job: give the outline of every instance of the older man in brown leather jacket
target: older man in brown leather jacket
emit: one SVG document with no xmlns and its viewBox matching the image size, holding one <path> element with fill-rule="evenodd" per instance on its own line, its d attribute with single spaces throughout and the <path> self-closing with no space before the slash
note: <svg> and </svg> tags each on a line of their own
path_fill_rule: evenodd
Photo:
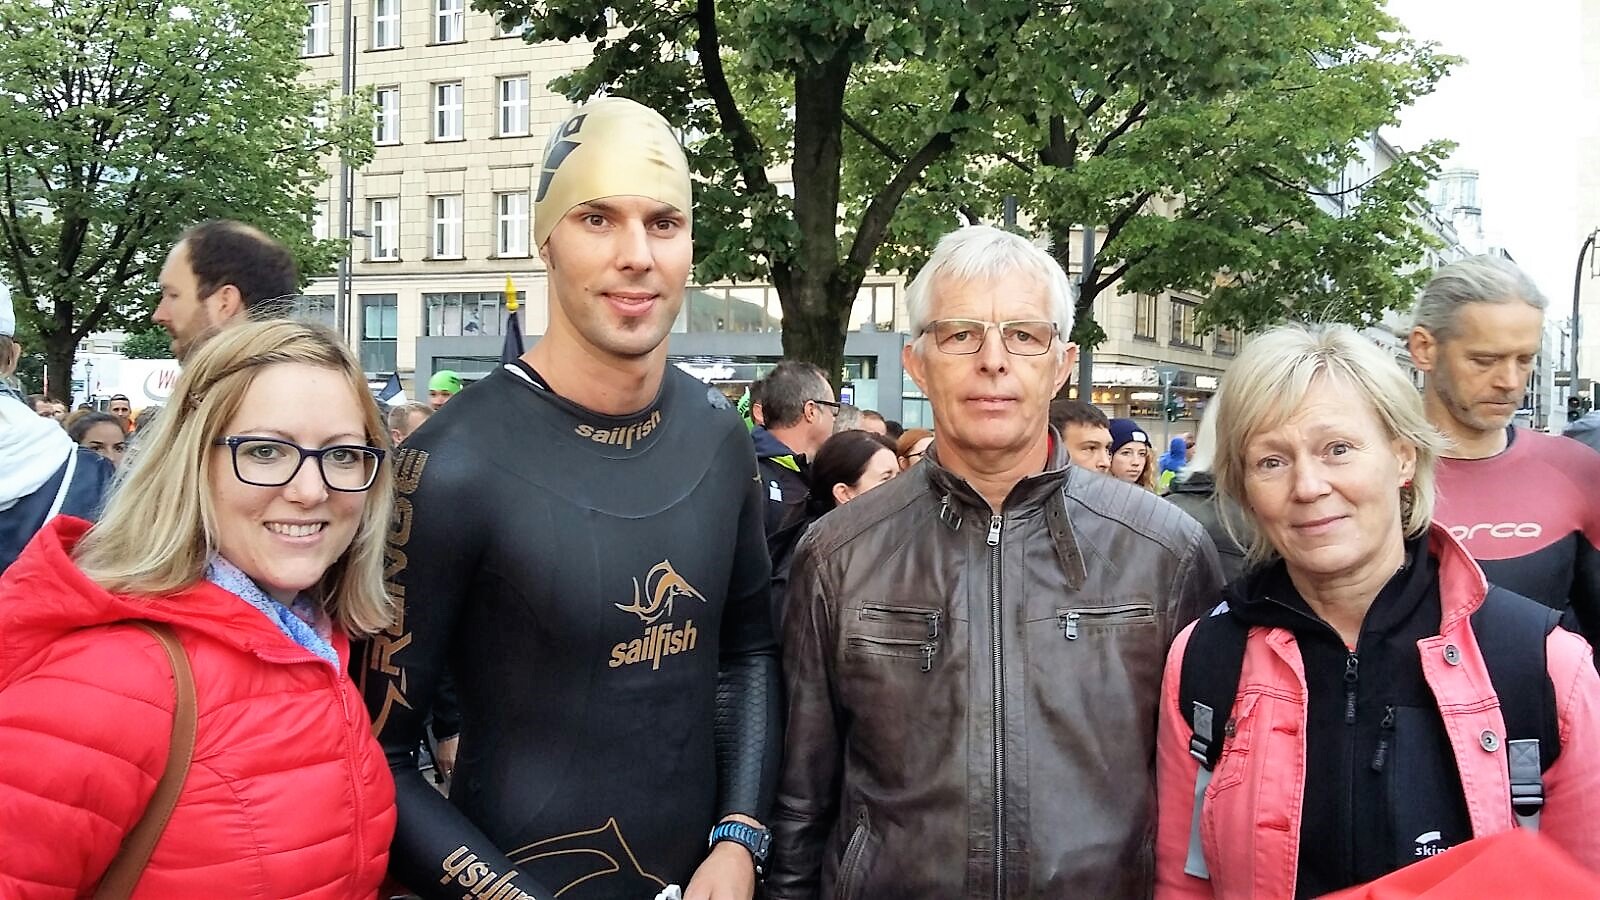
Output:
<svg viewBox="0 0 1600 900">
<path fill-rule="evenodd" d="M 936 442 L 922 464 L 819 521 L 798 548 L 784 626 L 789 715 L 769 889 L 773 898 L 1144 897 L 1151 889 L 1156 710 L 1165 651 L 1174 634 L 1219 595 L 1216 551 L 1198 523 L 1149 492 L 1070 464 L 1047 420 L 1048 403 L 1072 369 L 1071 288 L 1056 262 L 1020 237 L 978 225 L 947 235 L 907 293 L 914 334 L 903 361 L 932 404 Z"/>
</svg>

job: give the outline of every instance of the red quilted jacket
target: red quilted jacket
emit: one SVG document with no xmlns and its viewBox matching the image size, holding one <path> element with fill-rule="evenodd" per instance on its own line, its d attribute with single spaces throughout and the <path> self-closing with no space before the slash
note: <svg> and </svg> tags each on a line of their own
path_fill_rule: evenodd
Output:
<svg viewBox="0 0 1600 900">
<path fill-rule="evenodd" d="M 0 898 L 70 898 L 88 896 L 152 796 L 168 752 L 175 696 L 170 664 L 159 644 L 143 630 L 114 622 L 137 618 L 172 623 L 193 666 L 199 706 L 195 755 L 178 804 L 135 892 L 135 898 L 263 898 L 373 898 L 382 879 L 395 820 L 393 784 L 382 753 L 372 736 L 360 696 L 346 674 L 293 642 L 256 608 L 205 581 L 180 593 L 148 602 L 108 593 L 84 577 L 70 559 L 70 550 L 89 524 L 63 515 L 41 532 L 0 580 Z M 348 657 L 348 641 L 334 638 L 342 664 Z"/>
</svg>

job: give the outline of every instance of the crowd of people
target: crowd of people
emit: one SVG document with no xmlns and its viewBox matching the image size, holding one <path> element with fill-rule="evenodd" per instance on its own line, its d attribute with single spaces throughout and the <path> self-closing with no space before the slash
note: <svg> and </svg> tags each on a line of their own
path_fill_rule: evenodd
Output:
<svg viewBox="0 0 1600 900">
<path fill-rule="evenodd" d="M 642 898 L 1314 897 L 1477 864 L 1542 897 L 1600 891 L 1600 684 L 1591 647 L 1600 637 L 1600 452 L 1513 424 L 1542 328 L 1545 297 L 1511 262 L 1482 256 L 1441 268 L 1419 297 L 1408 341 L 1421 391 L 1386 352 L 1346 326 L 1296 323 L 1245 342 L 1195 430 L 1158 447 L 1140 425 L 1070 397 L 1074 289 L 1052 255 L 1016 233 L 976 224 L 951 231 L 908 285 L 904 368 L 928 399 L 932 428 L 908 428 L 842 402 L 827 371 L 797 360 L 779 362 L 737 404 L 668 363 L 667 341 L 693 266 L 692 176 L 674 131 L 654 110 L 609 97 L 584 104 L 554 130 L 534 211 L 535 244 L 548 275 L 548 326 L 532 348 L 473 383 L 435 372 L 427 401 L 379 409 L 351 350 L 332 331 L 283 316 L 299 276 L 281 243 L 239 222 L 207 222 L 185 232 L 165 260 L 156 315 L 184 366 L 168 407 L 132 436 L 126 402 L 63 425 L 54 406 L 0 392 L 0 889 L 5 897 Z M 18 363 L 14 318 L 0 308 L 0 385 Z M 418 763 L 427 746 L 445 782 L 429 780 Z"/>
</svg>

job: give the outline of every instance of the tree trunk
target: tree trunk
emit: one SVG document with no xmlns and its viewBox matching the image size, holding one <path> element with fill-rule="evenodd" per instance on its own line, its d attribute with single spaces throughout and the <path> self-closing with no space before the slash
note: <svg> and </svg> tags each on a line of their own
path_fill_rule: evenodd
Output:
<svg viewBox="0 0 1600 900">
<path fill-rule="evenodd" d="M 815 303 L 809 303 L 791 313 L 786 313 L 783 324 L 782 338 L 785 358 L 810 361 L 822 368 L 837 393 L 843 379 L 843 329 L 840 322 L 840 317 L 827 308 L 831 299 L 823 295 L 817 297 Z"/>
<path fill-rule="evenodd" d="M 69 411 L 73 408 L 72 372 L 76 346 L 69 333 L 50 332 L 41 335 L 45 358 L 49 398 L 67 404 Z"/>
<path fill-rule="evenodd" d="M 838 217 L 843 149 L 843 102 L 851 64 L 847 49 L 841 48 L 833 59 L 802 68 L 796 76 L 795 150 L 791 168 L 795 187 L 794 214 L 799 236 L 792 261 L 773 266 L 773 280 L 784 312 L 783 343 L 785 358 L 808 360 L 822 367 L 837 391 L 842 379 L 843 323 L 859 286 L 861 275 L 842 272 Z"/>
</svg>

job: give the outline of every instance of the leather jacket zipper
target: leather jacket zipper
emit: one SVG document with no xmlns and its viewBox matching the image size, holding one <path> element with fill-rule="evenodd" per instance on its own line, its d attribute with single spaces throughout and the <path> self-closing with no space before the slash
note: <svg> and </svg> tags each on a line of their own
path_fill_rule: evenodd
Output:
<svg viewBox="0 0 1600 900">
<path fill-rule="evenodd" d="M 842 858 L 839 875 L 835 888 L 836 895 L 844 900 L 850 900 L 856 892 L 855 886 L 868 832 L 866 819 L 864 813 L 859 819 L 846 845 Z"/>
<path fill-rule="evenodd" d="M 892 648 L 896 650 L 915 648 L 917 653 L 921 658 L 921 672 L 931 672 L 933 658 L 938 651 L 937 640 L 898 639 L 873 636 L 855 635 L 846 638 L 852 646 L 867 647 Z"/>
<path fill-rule="evenodd" d="M 990 582 L 994 739 L 993 773 L 994 783 L 994 897 L 999 900 L 1005 896 L 1005 833 L 1004 829 L 1005 765 L 1004 731 L 1005 727 L 1004 678 L 1000 579 L 1001 571 L 1000 539 L 1003 520 L 1001 515 L 992 515 L 987 536 L 990 560 Z"/>
</svg>

